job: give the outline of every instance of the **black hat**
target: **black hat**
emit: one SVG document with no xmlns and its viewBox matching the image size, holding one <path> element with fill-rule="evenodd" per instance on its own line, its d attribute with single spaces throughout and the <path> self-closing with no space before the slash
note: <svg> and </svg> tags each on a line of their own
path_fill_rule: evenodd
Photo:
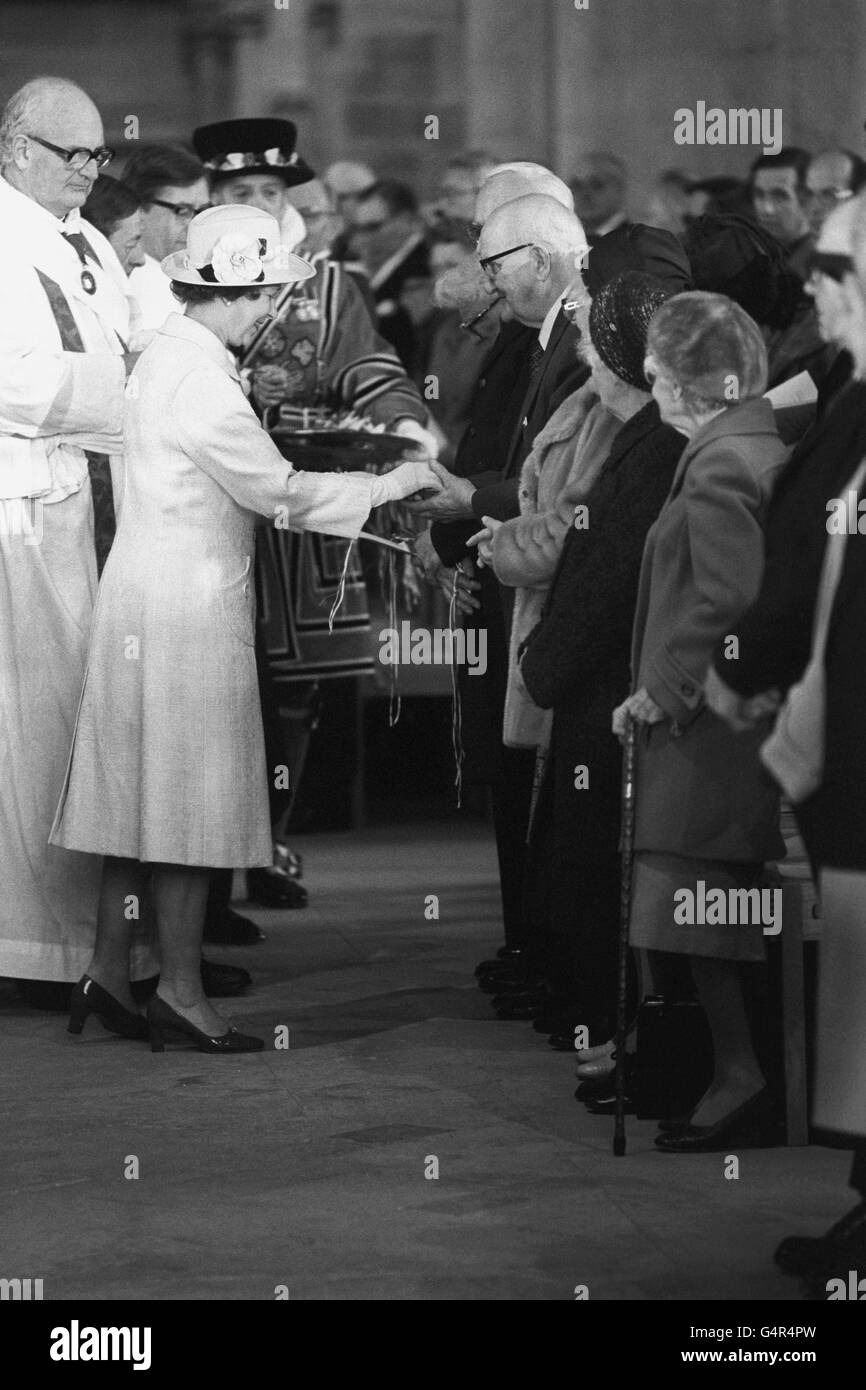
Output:
<svg viewBox="0 0 866 1390">
<path fill-rule="evenodd" d="M 693 288 L 689 260 L 681 243 L 673 233 L 641 223 L 626 223 L 601 237 L 589 253 L 583 277 L 590 294 L 595 296 L 604 284 L 621 272 L 631 270 L 654 276 L 668 286 L 671 294 L 687 291 Z"/>
<path fill-rule="evenodd" d="M 643 365 L 646 354 L 646 341 L 649 324 L 657 310 L 672 294 L 671 288 L 654 276 L 627 270 L 619 274 L 605 284 L 593 298 L 589 319 L 591 341 L 603 363 L 621 380 L 632 386 L 645 391 L 647 386 Z"/>
<path fill-rule="evenodd" d="M 792 322 L 802 298 L 802 282 L 789 265 L 784 248 L 771 234 L 752 221 L 732 214 L 699 217 L 689 228 L 686 240 L 696 289 L 723 294 L 734 300 L 761 325 L 784 328 Z"/>
<path fill-rule="evenodd" d="M 218 180 L 250 174 L 274 174 L 280 176 L 288 187 L 307 183 L 315 177 L 314 171 L 295 153 L 297 130 L 292 122 L 277 118 L 246 118 L 220 122 L 199 127 L 193 132 L 193 144 L 196 152 L 213 178 Z"/>
</svg>

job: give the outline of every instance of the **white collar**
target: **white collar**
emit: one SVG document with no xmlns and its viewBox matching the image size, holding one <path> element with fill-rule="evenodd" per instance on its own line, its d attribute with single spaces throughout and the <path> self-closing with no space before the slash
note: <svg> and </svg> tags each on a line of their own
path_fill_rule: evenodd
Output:
<svg viewBox="0 0 866 1390">
<path fill-rule="evenodd" d="M 539 330 L 538 336 L 538 340 L 543 350 L 547 348 L 554 324 L 562 305 L 562 296 L 557 296 L 554 302 L 551 306 Z"/>
<path fill-rule="evenodd" d="M 9 215 L 15 218 L 19 226 L 22 218 L 43 229 L 53 228 L 61 234 L 80 231 L 81 216 L 79 208 L 72 209 L 63 219 L 58 218 L 44 207 L 12 185 L 4 177 L 0 175 L 0 200 L 5 199 L 9 205 Z"/>
</svg>

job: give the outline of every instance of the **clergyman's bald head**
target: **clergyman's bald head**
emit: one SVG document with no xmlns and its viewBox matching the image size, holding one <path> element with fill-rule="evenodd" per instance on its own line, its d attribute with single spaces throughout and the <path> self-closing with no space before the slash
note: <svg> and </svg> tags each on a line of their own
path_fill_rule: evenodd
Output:
<svg viewBox="0 0 866 1390">
<path fill-rule="evenodd" d="M 97 177 L 98 169 L 92 153 L 103 146 L 104 134 L 100 114 L 94 102 L 78 85 L 64 78 L 43 76 L 31 80 L 13 94 L 7 103 L 0 118 L 0 169 L 9 184 L 57 217 L 62 218 L 85 201 Z M 76 150 L 85 152 L 72 159 L 68 156 Z"/>
<path fill-rule="evenodd" d="M 0 118 L 0 168 L 12 160 L 11 142 L 17 134 L 32 134 L 35 129 L 50 128 L 54 131 L 73 128 L 82 120 L 101 126 L 100 114 L 94 102 L 79 85 L 65 78 L 53 76 L 41 76 L 28 81 L 10 97 Z"/>
</svg>

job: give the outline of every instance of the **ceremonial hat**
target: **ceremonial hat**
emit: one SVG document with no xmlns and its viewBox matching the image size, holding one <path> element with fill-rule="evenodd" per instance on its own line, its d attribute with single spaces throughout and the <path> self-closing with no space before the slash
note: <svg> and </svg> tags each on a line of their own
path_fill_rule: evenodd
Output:
<svg viewBox="0 0 866 1390">
<path fill-rule="evenodd" d="M 248 174 L 272 174 L 281 177 L 288 187 L 307 182 L 314 177 L 314 172 L 296 153 L 297 128 L 292 122 L 277 118 L 242 118 L 215 123 L 199 127 L 193 132 L 193 144 L 197 154 L 213 178 L 219 181 Z"/>
<path fill-rule="evenodd" d="M 194 217 L 188 226 L 186 250 L 172 254 L 161 262 L 162 270 L 173 280 L 184 284 L 236 287 L 282 284 L 303 281 L 315 275 L 315 267 L 280 243 L 280 225 L 271 215 L 246 205 L 227 204 L 207 209 Z"/>
</svg>

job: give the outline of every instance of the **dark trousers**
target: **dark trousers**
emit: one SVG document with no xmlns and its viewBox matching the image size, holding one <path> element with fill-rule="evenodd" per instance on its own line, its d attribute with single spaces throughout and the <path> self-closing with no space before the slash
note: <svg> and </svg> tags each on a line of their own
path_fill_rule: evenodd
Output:
<svg viewBox="0 0 866 1390">
<path fill-rule="evenodd" d="M 502 747 L 503 777 L 491 787 L 493 819 L 499 869 L 505 941 L 508 948 L 524 948 L 530 928 L 525 899 L 525 874 L 527 858 L 526 841 L 535 763 L 535 751 Z"/>
<path fill-rule="evenodd" d="M 556 724 L 533 823 L 531 881 L 533 898 L 536 906 L 531 965 L 546 981 L 556 1006 L 566 1009 L 589 1028 L 591 1046 L 611 1038 L 616 1022 L 621 866 L 619 847 L 621 812 L 621 754 L 615 740 L 588 727 L 580 736 L 558 741 Z M 574 768 L 580 749 L 590 770 L 590 791 L 574 788 Z M 637 992 L 630 956 L 630 993 Z"/>
</svg>

